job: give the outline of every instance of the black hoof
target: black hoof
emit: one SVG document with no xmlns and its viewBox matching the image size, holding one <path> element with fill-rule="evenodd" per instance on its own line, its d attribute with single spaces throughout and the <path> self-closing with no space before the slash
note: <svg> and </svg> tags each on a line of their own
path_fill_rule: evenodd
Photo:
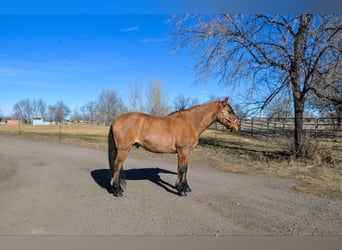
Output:
<svg viewBox="0 0 342 250">
<path fill-rule="evenodd" d="M 186 192 L 182 191 L 183 192 L 178 192 L 178 195 L 182 197 L 183 197 L 187 196 Z"/>
<path fill-rule="evenodd" d="M 187 196 L 186 192 L 187 194 L 187 192 L 191 192 L 191 190 L 187 183 L 177 183 L 176 186 L 179 196 Z"/>
<path fill-rule="evenodd" d="M 120 186 L 114 186 L 112 192 L 113 190 L 113 195 L 116 197 L 122 197 L 123 195 L 123 191 Z"/>
<path fill-rule="evenodd" d="M 122 192 L 113 192 L 113 195 L 116 197 L 122 197 L 123 196 Z"/>
<path fill-rule="evenodd" d="M 183 184 L 184 190 L 186 192 L 191 192 L 192 191 L 188 184 L 186 183 Z"/>
</svg>

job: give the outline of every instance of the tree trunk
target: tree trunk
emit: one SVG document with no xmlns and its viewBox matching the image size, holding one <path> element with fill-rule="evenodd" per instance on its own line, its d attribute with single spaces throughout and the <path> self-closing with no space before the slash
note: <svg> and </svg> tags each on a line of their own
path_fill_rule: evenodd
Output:
<svg viewBox="0 0 342 250">
<path fill-rule="evenodd" d="M 301 69 L 302 64 L 305 56 L 306 43 L 307 39 L 306 37 L 306 33 L 309 27 L 311 21 L 312 15 L 308 14 L 308 15 L 300 15 L 300 22 L 298 30 L 294 37 L 294 54 L 291 67 L 290 75 L 292 87 L 292 91 L 294 100 L 295 122 L 294 140 L 295 150 L 294 154 L 297 159 L 305 156 L 306 154 L 303 139 L 303 118 L 305 98 L 305 94 L 307 90 L 306 82 L 301 83 L 302 78 L 301 76 L 303 73 Z"/>
<path fill-rule="evenodd" d="M 292 90 L 294 102 L 294 155 L 296 159 L 303 157 L 305 157 L 305 151 L 303 139 L 303 117 L 304 111 L 305 95 L 301 92 L 300 83 L 300 69 L 293 69 L 292 73 L 291 71 Z M 292 67 L 295 68 L 295 66 Z"/>
<path fill-rule="evenodd" d="M 294 142 L 295 150 L 294 154 L 297 159 L 303 157 L 305 157 L 306 154 L 304 145 L 303 136 L 303 123 L 304 103 L 304 99 L 302 98 L 298 98 L 294 97 L 294 105 L 295 115 L 294 120 L 295 118 L 294 124 L 295 122 L 294 138 Z"/>
</svg>

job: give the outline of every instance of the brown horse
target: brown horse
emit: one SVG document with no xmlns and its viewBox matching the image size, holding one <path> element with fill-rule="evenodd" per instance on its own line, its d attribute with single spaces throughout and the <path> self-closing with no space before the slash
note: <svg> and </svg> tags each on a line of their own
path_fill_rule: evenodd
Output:
<svg viewBox="0 0 342 250">
<path fill-rule="evenodd" d="M 228 98 L 222 101 L 214 101 L 207 104 L 193 107 L 187 110 L 173 113 L 165 117 L 158 117 L 136 112 L 124 114 L 117 118 L 111 126 L 108 137 L 108 155 L 111 174 L 111 183 L 114 196 L 122 196 L 123 190 L 121 186 L 124 182 L 122 174 L 123 164 L 133 146 L 139 145 L 150 151 L 157 153 L 177 153 L 178 157 L 178 174 L 175 187 L 177 188 L 179 195 L 183 196 L 191 190 L 187 182 L 187 177 L 188 161 L 190 152 L 198 143 L 200 135 L 215 121 L 219 122 L 229 129 L 239 130 L 239 123 L 231 107 L 228 103 Z"/>
</svg>

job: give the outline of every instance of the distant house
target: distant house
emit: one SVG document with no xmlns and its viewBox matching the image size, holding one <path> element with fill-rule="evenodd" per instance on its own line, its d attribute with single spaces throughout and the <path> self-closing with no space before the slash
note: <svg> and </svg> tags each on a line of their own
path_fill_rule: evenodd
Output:
<svg viewBox="0 0 342 250">
<path fill-rule="evenodd" d="M 52 125 L 56 123 L 54 122 L 45 121 L 41 118 L 33 118 L 33 126 L 41 126 Z"/>
<path fill-rule="evenodd" d="M 42 118 L 33 118 L 33 123 L 32 121 L 33 126 L 45 125 L 44 124 L 44 122 Z"/>
<path fill-rule="evenodd" d="M 9 126 L 19 126 L 20 122 L 20 120 L 7 120 L 6 125 Z"/>
</svg>

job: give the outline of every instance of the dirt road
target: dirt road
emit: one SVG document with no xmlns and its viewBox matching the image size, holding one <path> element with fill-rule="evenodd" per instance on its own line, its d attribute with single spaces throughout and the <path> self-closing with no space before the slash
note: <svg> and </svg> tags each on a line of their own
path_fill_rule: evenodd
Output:
<svg viewBox="0 0 342 250">
<path fill-rule="evenodd" d="M 187 180 L 193 191 L 186 197 L 179 197 L 175 192 L 174 185 L 176 178 L 176 156 L 164 155 L 143 158 L 131 154 L 125 164 L 127 186 L 122 198 L 113 197 L 107 190 L 109 181 L 107 155 L 105 149 L 95 149 L 57 143 L 43 142 L 19 136 L 8 136 L 0 135 L 0 235 L 187 235 L 342 235 L 342 202 L 329 200 L 298 192 L 292 188 L 295 184 L 294 180 L 271 177 L 260 177 L 226 173 L 204 166 L 205 161 L 191 162 Z"/>
</svg>

